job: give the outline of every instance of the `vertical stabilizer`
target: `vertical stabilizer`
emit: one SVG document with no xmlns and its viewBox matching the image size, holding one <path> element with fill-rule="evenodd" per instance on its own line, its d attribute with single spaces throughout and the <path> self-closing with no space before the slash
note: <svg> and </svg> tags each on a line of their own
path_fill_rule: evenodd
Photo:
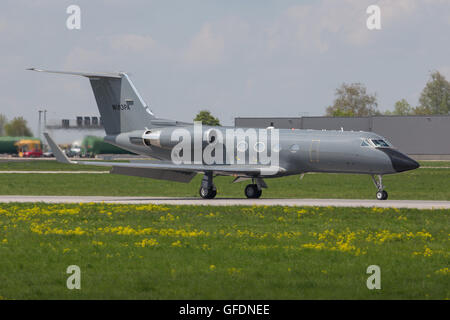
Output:
<svg viewBox="0 0 450 320">
<path fill-rule="evenodd" d="M 155 117 L 136 89 L 129 77 L 126 73 L 100 73 L 78 72 L 55 71 L 36 69 L 32 68 L 33 71 L 68 74 L 84 76 L 89 78 L 106 133 L 108 135 L 115 135 L 124 132 L 136 130 L 143 130 L 147 127 L 151 127 L 151 120 Z"/>
</svg>

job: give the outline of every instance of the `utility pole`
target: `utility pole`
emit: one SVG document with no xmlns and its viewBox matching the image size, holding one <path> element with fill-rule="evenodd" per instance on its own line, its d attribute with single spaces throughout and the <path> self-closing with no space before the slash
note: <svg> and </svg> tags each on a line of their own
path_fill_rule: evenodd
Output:
<svg viewBox="0 0 450 320">
<path fill-rule="evenodd" d="M 38 110 L 39 115 L 38 128 L 38 137 L 41 138 L 41 115 L 43 111 L 44 110 Z"/>
<path fill-rule="evenodd" d="M 44 132 L 46 132 L 46 116 L 47 110 L 44 109 L 43 112 L 44 110 Z"/>
</svg>

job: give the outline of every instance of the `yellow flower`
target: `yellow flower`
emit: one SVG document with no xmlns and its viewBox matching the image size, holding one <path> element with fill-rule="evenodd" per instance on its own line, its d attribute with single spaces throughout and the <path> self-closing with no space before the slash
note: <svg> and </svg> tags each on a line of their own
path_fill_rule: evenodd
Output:
<svg viewBox="0 0 450 320">
<path fill-rule="evenodd" d="M 440 269 L 434 272 L 437 274 L 448 275 L 450 273 L 450 269 L 447 267 Z"/>
<path fill-rule="evenodd" d="M 175 247 L 182 247 L 181 241 L 179 240 L 176 241 L 171 244 L 171 245 Z"/>
<path fill-rule="evenodd" d="M 159 245 L 158 241 L 156 239 L 150 238 L 152 239 L 144 239 L 140 242 L 136 242 L 135 245 L 139 247 L 153 247 Z"/>
<path fill-rule="evenodd" d="M 414 255 L 423 255 L 424 257 L 428 257 L 432 256 L 433 252 L 432 250 L 425 245 L 424 247 L 424 251 L 422 252 L 413 252 Z"/>
<path fill-rule="evenodd" d="M 216 269 L 216 266 L 214 265 L 210 265 L 209 268 L 212 272 L 213 271 Z"/>
<path fill-rule="evenodd" d="M 227 270 L 230 275 L 236 274 L 241 272 L 241 269 L 240 269 L 233 267 L 232 268 L 228 268 Z"/>
<path fill-rule="evenodd" d="M 325 248 L 325 244 L 323 243 L 305 243 L 307 244 L 303 244 L 302 247 L 307 248 L 321 250 L 319 249 L 323 249 Z"/>
</svg>

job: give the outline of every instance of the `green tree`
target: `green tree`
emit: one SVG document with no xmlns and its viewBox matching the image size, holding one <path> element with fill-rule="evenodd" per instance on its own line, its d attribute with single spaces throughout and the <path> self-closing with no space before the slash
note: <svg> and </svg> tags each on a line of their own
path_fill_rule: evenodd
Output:
<svg viewBox="0 0 450 320">
<path fill-rule="evenodd" d="M 28 127 L 27 125 L 27 121 L 22 117 L 15 117 L 14 119 L 5 125 L 5 131 L 8 136 L 32 136 L 32 132 L 31 131 Z"/>
<path fill-rule="evenodd" d="M 379 114 L 376 94 L 368 94 L 365 86 L 360 83 L 355 83 L 349 84 L 343 83 L 340 87 L 336 89 L 335 95 L 336 97 L 332 106 L 329 106 L 326 110 L 326 115 L 331 116 L 369 116 Z"/>
<path fill-rule="evenodd" d="M 450 110 L 450 82 L 446 80 L 444 76 L 437 71 L 433 71 L 430 76 L 431 78 L 427 83 L 420 96 L 419 101 L 419 105 L 414 109 L 414 113 L 417 114 L 429 115 L 434 114 L 449 114 Z"/>
<path fill-rule="evenodd" d="M 194 119 L 194 121 L 201 121 L 203 125 L 216 126 L 221 126 L 219 119 L 215 117 L 207 110 L 201 110 L 196 116 Z"/>
<path fill-rule="evenodd" d="M 404 99 L 403 99 L 396 102 L 393 111 L 386 111 L 385 114 L 388 115 L 410 115 L 414 114 L 414 110 L 408 102 Z"/>
<path fill-rule="evenodd" d="M 7 119 L 5 115 L 1 114 L 0 115 L 0 136 L 4 136 L 5 134 L 5 126 L 7 123 Z"/>
</svg>

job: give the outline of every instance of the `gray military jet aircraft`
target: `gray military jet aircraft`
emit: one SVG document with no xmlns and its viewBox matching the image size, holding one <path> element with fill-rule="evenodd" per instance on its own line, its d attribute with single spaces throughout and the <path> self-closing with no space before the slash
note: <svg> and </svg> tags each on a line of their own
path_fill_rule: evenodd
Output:
<svg viewBox="0 0 450 320">
<path fill-rule="evenodd" d="M 165 119 L 157 118 L 142 98 L 126 73 L 102 73 L 53 71 L 30 68 L 34 71 L 76 75 L 87 77 L 90 81 L 106 133 L 104 141 L 140 155 L 147 156 L 158 161 L 102 162 L 70 161 L 46 132 L 45 136 L 58 162 L 102 166 L 112 166 L 111 173 L 189 183 L 197 173 L 204 173 L 199 192 L 201 197 L 208 199 L 214 198 L 217 192 L 212 177 L 219 175 L 235 176 L 234 182 L 246 180 L 253 182 L 245 187 L 245 195 L 249 198 L 260 198 L 263 188 L 267 188 L 264 179 L 298 174 L 302 176 L 310 172 L 369 174 L 377 188 L 376 199 L 385 200 L 388 196 L 382 182 L 382 176 L 418 168 L 420 164 L 392 147 L 386 139 L 372 132 L 335 131 L 323 130 L 295 130 L 268 128 L 263 132 L 259 129 L 200 126 L 200 133 L 195 124 Z M 210 153 L 210 157 L 224 161 L 211 161 L 203 157 L 205 151 L 211 151 L 211 144 L 218 148 Z M 193 141 L 188 139 L 187 135 L 194 137 Z M 229 131 L 239 134 L 228 135 Z M 180 148 L 181 141 L 186 143 Z"/>
</svg>

